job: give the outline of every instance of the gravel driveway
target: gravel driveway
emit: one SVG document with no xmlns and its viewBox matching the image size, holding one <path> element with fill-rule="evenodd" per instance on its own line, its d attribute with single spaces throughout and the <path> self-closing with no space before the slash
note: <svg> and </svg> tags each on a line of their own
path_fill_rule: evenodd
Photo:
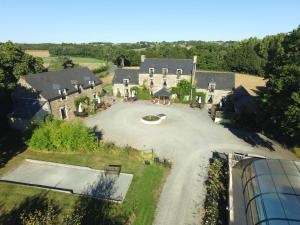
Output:
<svg viewBox="0 0 300 225">
<path fill-rule="evenodd" d="M 208 115 L 206 110 L 192 109 L 184 105 L 168 106 L 147 104 L 140 102 L 135 103 L 118 103 L 114 105 L 109 109 L 86 119 L 86 123 L 92 127 L 96 126 L 103 131 L 103 139 L 112 141 L 119 145 L 129 145 L 139 149 L 148 150 L 152 149 L 161 157 L 166 157 L 174 160 L 174 165 L 170 174 L 164 186 L 156 212 L 154 225 L 195 225 L 200 223 L 200 212 L 205 196 L 205 181 L 207 173 L 207 168 L 212 151 L 231 152 L 237 152 L 259 154 L 274 157 L 286 157 L 293 158 L 293 155 L 286 152 L 277 145 L 270 142 L 257 135 L 251 135 L 243 133 L 237 130 L 230 130 L 214 123 Z M 168 116 L 160 125 L 147 125 L 140 122 L 140 118 L 146 115 L 163 113 Z M 273 148 L 272 152 L 269 148 Z"/>
</svg>

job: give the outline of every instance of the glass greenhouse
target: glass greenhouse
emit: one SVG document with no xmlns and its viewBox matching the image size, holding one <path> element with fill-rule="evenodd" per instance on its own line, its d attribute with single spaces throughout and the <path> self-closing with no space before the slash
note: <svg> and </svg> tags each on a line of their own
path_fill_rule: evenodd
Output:
<svg viewBox="0 0 300 225">
<path fill-rule="evenodd" d="M 243 168 L 242 177 L 243 192 L 245 203 L 247 221 L 248 225 L 300 225 L 300 162 L 284 160 L 264 159 L 255 159 Z"/>
</svg>

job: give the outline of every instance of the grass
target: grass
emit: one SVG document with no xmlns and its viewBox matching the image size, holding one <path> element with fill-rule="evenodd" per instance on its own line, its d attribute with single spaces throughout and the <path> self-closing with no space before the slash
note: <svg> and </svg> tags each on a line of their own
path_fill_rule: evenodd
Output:
<svg viewBox="0 0 300 225">
<path fill-rule="evenodd" d="M 92 153 L 66 153 L 34 151 L 29 149 L 12 158 L 4 167 L 0 169 L 0 176 L 6 172 L 14 168 L 26 158 L 69 164 L 73 165 L 86 166 L 97 169 L 103 169 L 108 164 L 122 164 L 122 172 L 130 173 L 134 174 L 133 180 L 125 199 L 121 205 L 117 205 L 114 210 L 118 213 L 133 212 L 134 224 L 139 225 L 148 225 L 152 224 L 155 210 L 162 187 L 169 170 L 159 165 L 144 165 L 144 159 L 151 156 L 141 153 L 136 150 L 129 148 L 121 150 L 113 145 L 107 149 Z M 46 196 L 47 199 L 52 199 L 56 201 L 61 209 L 60 220 L 64 214 L 72 212 L 74 208 L 83 197 L 41 189 L 4 183 L 0 183 L 0 223 L 3 222 L 3 218 L 15 219 L 15 214 L 19 213 L 18 208 L 22 205 L 31 205 L 26 202 L 29 197 L 33 199 L 37 196 Z M 100 204 L 96 200 L 92 200 L 94 205 L 91 211 L 95 210 L 94 206 Z M 98 222 L 89 221 L 90 225 Z M 94 214 L 91 218 L 96 218 Z"/>
<path fill-rule="evenodd" d="M 87 63 L 104 63 L 104 61 L 99 59 L 87 57 L 77 57 L 69 56 L 71 57 L 67 56 L 76 64 Z M 50 63 L 58 57 L 50 56 L 52 57 L 42 57 L 44 61 L 44 63 Z"/>
</svg>

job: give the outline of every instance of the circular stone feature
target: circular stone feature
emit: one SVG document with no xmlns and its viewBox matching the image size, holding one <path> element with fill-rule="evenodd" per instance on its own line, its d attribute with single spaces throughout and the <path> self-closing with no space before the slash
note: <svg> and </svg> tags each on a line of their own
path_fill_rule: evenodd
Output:
<svg viewBox="0 0 300 225">
<path fill-rule="evenodd" d="M 143 117 L 142 116 L 141 120 L 143 123 L 148 124 L 160 124 L 162 119 L 161 117 L 153 115 L 148 115 Z"/>
</svg>

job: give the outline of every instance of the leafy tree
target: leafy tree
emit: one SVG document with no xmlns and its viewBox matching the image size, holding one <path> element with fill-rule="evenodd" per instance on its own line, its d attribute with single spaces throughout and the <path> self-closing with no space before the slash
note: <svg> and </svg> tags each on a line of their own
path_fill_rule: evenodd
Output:
<svg viewBox="0 0 300 225">
<path fill-rule="evenodd" d="M 245 72 L 250 74 L 254 74 L 263 75 L 264 71 L 263 70 L 263 61 L 257 54 L 254 48 L 254 44 L 250 42 L 242 42 L 238 47 L 234 48 L 229 52 L 226 54 L 225 58 L 225 62 L 228 69 L 228 70 L 232 71 L 241 72 Z"/>
<path fill-rule="evenodd" d="M 275 75 L 270 75 L 270 78 L 267 84 L 266 90 L 260 95 L 261 105 L 261 112 L 260 117 L 263 130 L 269 134 L 273 135 L 282 141 L 285 141 L 286 143 L 300 145 L 300 56 L 299 52 L 300 46 L 300 27 L 299 27 L 284 38 L 283 42 L 274 47 L 274 52 L 281 53 L 276 55 L 272 68 L 272 73 Z M 284 51 L 281 50 L 283 46 Z"/>
<path fill-rule="evenodd" d="M 42 64 L 43 64 L 42 59 L 31 56 L 27 54 L 23 51 L 19 45 L 14 44 L 11 42 L 4 43 L 0 43 L 0 101 L 3 108 L 1 109 L 0 114 L 0 132 L 7 127 L 7 122 L 6 115 L 10 109 L 11 105 L 11 100 L 10 96 L 15 87 L 20 76 L 23 75 L 41 72 L 45 70 Z"/>
</svg>

